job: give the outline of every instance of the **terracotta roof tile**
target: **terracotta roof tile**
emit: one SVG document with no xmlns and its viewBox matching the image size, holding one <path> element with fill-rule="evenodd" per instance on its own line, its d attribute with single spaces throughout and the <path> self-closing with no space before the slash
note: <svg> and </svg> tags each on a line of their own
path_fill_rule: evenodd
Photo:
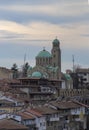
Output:
<svg viewBox="0 0 89 130">
<path fill-rule="evenodd" d="M 44 115 L 47 114 L 57 113 L 58 111 L 51 108 L 47 106 L 41 106 L 43 107 L 39 107 L 32 109 L 35 111 L 39 112 Z"/>
<path fill-rule="evenodd" d="M 30 113 L 38 117 L 41 117 L 43 115 L 41 113 L 36 111 L 33 109 L 27 109 L 26 112 Z"/>
<path fill-rule="evenodd" d="M 4 130 L 2 129 L 9 130 L 7 129 L 12 130 L 18 130 L 16 129 L 21 130 L 28 130 L 28 128 L 21 124 L 19 124 L 15 121 L 10 119 L 2 119 L 4 120 L 0 120 L 0 130 Z"/>
<path fill-rule="evenodd" d="M 52 105 L 60 109 L 66 109 L 77 108 L 81 106 L 78 104 L 76 104 L 71 101 L 54 101 L 49 103 L 51 104 L 49 105 Z"/>
<path fill-rule="evenodd" d="M 22 119 L 26 120 L 29 119 L 35 119 L 34 116 L 30 115 L 29 114 L 25 112 L 22 112 L 18 114 L 22 117 Z"/>
</svg>

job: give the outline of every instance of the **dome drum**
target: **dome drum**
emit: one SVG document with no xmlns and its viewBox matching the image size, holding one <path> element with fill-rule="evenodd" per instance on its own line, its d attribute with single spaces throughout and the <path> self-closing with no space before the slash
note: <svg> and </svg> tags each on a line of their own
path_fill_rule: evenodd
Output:
<svg viewBox="0 0 89 130">
<path fill-rule="evenodd" d="M 50 65 L 52 60 L 52 56 L 49 52 L 44 49 L 43 51 L 40 51 L 36 57 L 36 65 L 39 66 L 43 66 Z"/>
</svg>

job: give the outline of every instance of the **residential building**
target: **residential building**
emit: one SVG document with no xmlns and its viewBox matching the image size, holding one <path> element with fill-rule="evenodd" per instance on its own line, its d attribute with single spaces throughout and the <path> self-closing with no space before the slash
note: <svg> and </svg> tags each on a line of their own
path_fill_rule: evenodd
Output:
<svg viewBox="0 0 89 130">
<path fill-rule="evenodd" d="M 73 88 L 78 89 L 83 88 L 81 89 L 85 88 L 83 89 L 88 88 L 89 88 L 89 68 L 78 68 L 74 71 L 76 72 L 70 72 L 70 74 L 73 80 Z"/>
</svg>

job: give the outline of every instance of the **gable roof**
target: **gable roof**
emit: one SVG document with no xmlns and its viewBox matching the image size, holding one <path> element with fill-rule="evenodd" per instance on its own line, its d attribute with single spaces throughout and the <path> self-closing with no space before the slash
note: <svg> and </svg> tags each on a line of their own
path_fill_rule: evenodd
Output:
<svg viewBox="0 0 89 130">
<path fill-rule="evenodd" d="M 16 129 L 21 130 L 28 130 L 28 128 L 21 124 L 19 124 L 15 121 L 10 119 L 2 119 L 4 120 L 0 120 L 0 130 L 4 130 L 2 129 L 9 130 L 18 130 Z"/>
<path fill-rule="evenodd" d="M 80 104 L 77 104 L 71 101 L 53 101 L 49 103 L 49 104 L 54 106 L 58 108 L 59 109 L 70 109 L 82 107 L 81 106 Z"/>
</svg>

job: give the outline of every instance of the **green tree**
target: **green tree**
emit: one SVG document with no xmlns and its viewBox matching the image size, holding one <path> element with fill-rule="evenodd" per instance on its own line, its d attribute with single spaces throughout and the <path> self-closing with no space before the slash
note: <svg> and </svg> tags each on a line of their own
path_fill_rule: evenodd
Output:
<svg viewBox="0 0 89 130">
<path fill-rule="evenodd" d="M 23 66 L 23 77 L 27 77 L 27 71 L 29 67 L 29 65 L 27 61 Z"/>
<path fill-rule="evenodd" d="M 16 63 L 14 63 L 12 67 L 11 68 L 11 69 L 13 73 L 13 79 L 19 78 L 18 77 L 18 68 Z"/>
</svg>

